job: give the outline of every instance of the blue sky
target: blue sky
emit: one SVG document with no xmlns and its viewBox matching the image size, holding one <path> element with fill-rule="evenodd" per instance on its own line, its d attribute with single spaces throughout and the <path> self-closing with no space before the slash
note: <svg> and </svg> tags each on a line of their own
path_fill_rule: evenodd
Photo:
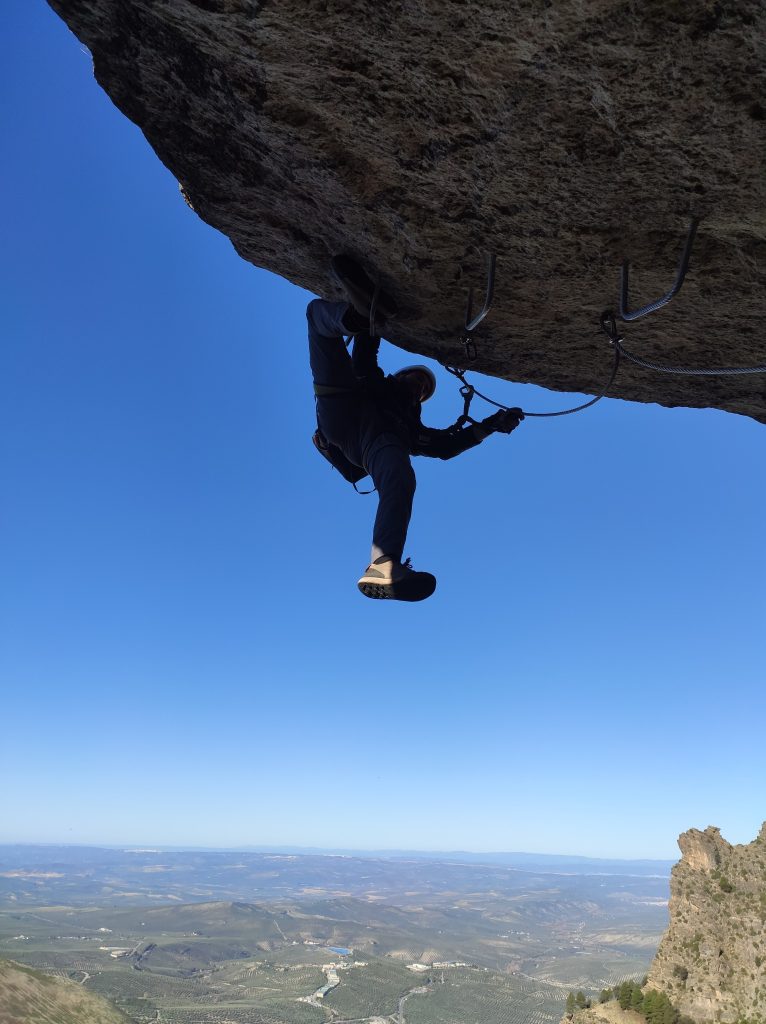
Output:
<svg viewBox="0 0 766 1024">
<path fill-rule="evenodd" d="M 766 815 L 764 661 L 763 426 L 729 414 L 606 401 L 577 416 L 524 423 L 510 438 L 497 436 L 450 464 L 417 460 L 418 492 L 407 554 L 440 579 L 435 598 L 416 606 L 367 601 L 354 584 L 367 559 L 374 498 L 360 498 L 315 455 L 304 315 L 307 293 L 238 259 L 230 243 L 186 208 L 173 178 L 93 80 L 88 53 L 44 3 L 10 0 L 2 15 L 8 45 L 0 69 L 3 155 L 2 346 L 0 374 L 2 714 L 0 840 L 196 845 L 293 844 L 331 847 L 514 850 L 634 857 L 673 857 L 678 832 L 714 823 L 731 842 L 750 842 Z M 564 408 L 570 397 L 492 380 L 491 392 L 531 410 Z M 445 426 L 460 410 L 453 382 L 441 372 L 439 394 L 426 408 L 428 423 Z M 382 359 L 390 370 L 412 361 L 408 354 L 384 344 Z"/>
</svg>

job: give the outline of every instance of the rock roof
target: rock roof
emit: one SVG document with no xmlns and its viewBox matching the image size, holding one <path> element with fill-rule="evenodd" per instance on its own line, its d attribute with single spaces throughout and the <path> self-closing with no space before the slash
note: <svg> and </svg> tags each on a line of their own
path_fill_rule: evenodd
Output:
<svg viewBox="0 0 766 1024">
<path fill-rule="evenodd" d="M 326 266 L 332 253 L 350 252 L 379 270 L 384 287 L 396 295 L 403 313 L 387 333 L 404 348 L 454 364 L 465 361 L 459 338 L 468 286 L 483 287 L 485 253 L 498 255 L 495 308 L 476 334 L 478 371 L 559 390 L 597 393 L 609 377 L 612 349 L 597 328 L 601 310 L 616 304 L 621 260 L 632 259 L 631 299 L 641 305 L 671 286 L 690 215 L 703 218 L 684 289 L 668 307 L 625 328 L 627 346 L 651 361 L 697 367 L 766 364 L 764 240 L 766 236 L 764 49 L 766 6 L 759 0 L 666 0 L 637 4 L 619 0 L 582 0 L 533 5 L 522 0 L 393 0 L 297 0 L 49 0 L 92 53 L 96 78 L 124 114 L 138 124 L 198 215 L 228 236 L 241 256 L 317 293 L 334 294 Z M 626 363 L 610 393 L 629 400 L 731 410 L 766 422 L 766 378 L 665 376 Z"/>
</svg>

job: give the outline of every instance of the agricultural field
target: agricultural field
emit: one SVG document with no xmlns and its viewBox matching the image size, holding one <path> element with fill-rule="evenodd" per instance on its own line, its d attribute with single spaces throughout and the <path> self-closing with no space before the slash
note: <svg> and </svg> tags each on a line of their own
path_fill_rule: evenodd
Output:
<svg viewBox="0 0 766 1024">
<path fill-rule="evenodd" d="M 82 991 L 107 998 L 139 1024 L 338 1024 L 348 1021 L 401 1024 L 557 1024 L 570 988 L 592 993 L 647 971 L 666 919 L 664 875 L 574 874 L 512 868 L 500 864 L 402 863 L 332 857 L 179 854 L 146 852 L 128 859 L 129 879 L 119 876 L 126 852 L 106 852 L 103 874 L 90 853 L 35 851 L 30 870 L 17 867 L 23 854 L 15 850 L 11 864 L 3 864 L 0 852 L 0 927 L 0 956 L 76 984 Z M 245 876 L 255 885 L 268 884 L 274 901 L 262 904 L 220 898 L 223 891 L 247 895 Z M 321 861 L 325 861 L 326 889 L 319 884 Z M 60 902 L 42 903 L 43 892 L 57 896 Z M 105 902 L 87 902 L 98 891 Z M 204 902 L 199 896 L 211 892 L 217 897 Z"/>
<path fill-rule="evenodd" d="M 325 947 L 287 946 L 278 960 L 250 959 L 212 962 L 204 969 L 167 966 L 173 957 L 160 958 L 151 967 L 153 950 L 142 959 L 141 946 L 135 955 L 114 959 L 107 951 L 86 951 L 74 946 L 47 953 L 39 949 L 17 954 L 26 964 L 80 982 L 88 991 L 106 997 L 141 1024 L 159 1018 L 167 1024 L 319 1024 L 384 1016 L 397 1023 L 400 1007 L 404 1009 L 406 1024 L 467 1024 L 473 1020 L 488 1024 L 554 1024 L 560 1019 L 567 989 L 527 975 L 502 973 L 483 967 L 439 967 L 416 973 L 392 957 L 336 958 Z M 335 972 L 340 982 L 320 1000 L 306 1001 L 327 983 L 329 963 L 343 963 Z M 180 944 L 174 941 L 169 944 L 175 951 Z"/>
<path fill-rule="evenodd" d="M 567 955 L 556 958 L 548 958 L 530 965 L 525 965 L 525 973 L 538 980 L 556 985 L 565 985 L 569 988 L 595 992 L 607 987 L 611 987 L 624 981 L 642 977 L 648 970 L 652 957 L 632 955 L 617 956 L 605 950 L 602 954 L 584 952 L 580 954 Z"/>
<path fill-rule="evenodd" d="M 562 990 L 557 987 L 542 985 L 524 977 L 503 975 L 482 969 L 448 969 L 434 973 L 425 993 L 411 996 L 406 1003 L 406 1024 L 504 1024 L 557 1024 L 563 1013 Z"/>
<path fill-rule="evenodd" d="M 336 1012 L 340 1018 L 352 1018 L 393 1015 L 397 1012 L 400 998 L 413 988 L 423 984 L 423 979 L 415 975 L 399 963 L 389 959 L 369 960 L 367 967 L 344 972 L 338 987 L 330 992 L 325 1000 L 328 1010 Z"/>
<path fill-rule="evenodd" d="M 215 904 L 206 923 L 204 905 L 195 905 L 192 919 L 184 907 L 172 908 L 160 920 L 167 930 L 178 910 L 177 933 L 168 930 L 141 935 L 136 915 L 118 911 L 111 918 L 107 909 L 85 918 L 92 932 L 83 932 L 83 916 L 56 907 L 28 916 L 0 912 L 0 948 L 3 954 L 29 966 L 80 983 L 86 990 L 109 999 L 140 1024 L 159 1019 L 171 1024 L 317 1024 L 382 1017 L 398 1022 L 401 1007 L 407 1024 L 461 1024 L 474 1020 L 487 1024 L 554 1024 L 559 1020 L 568 988 L 580 988 L 591 993 L 626 977 L 642 976 L 648 965 L 648 959 L 597 952 L 562 955 L 560 951 L 529 961 L 523 972 L 507 967 L 502 971 L 476 963 L 471 968 L 433 967 L 442 957 L 439 947 L 424 950 L 421 942 L 379 957 L 356 949 L 350 957 L 339 957 L 326 946 L 286 939 L 278 950 L 262 940 L 263 930 L 259 919 L 250 936 L 235 911 L 223 919 L 221 905 Z M 332 963 L 355 966 L 335 971 L 339 982 L 320 999 L 314 995 L 328 983 L 327 967 Z M 222 933 L 230 926 L 234 935 L 185 933 L 190 920 L 195 926 Z M 406 966 L 417 959 L 429 969 L 416 974 Z M 402 952 L 418 952 L 419 957 L 403 957 Z"/>
</svg>

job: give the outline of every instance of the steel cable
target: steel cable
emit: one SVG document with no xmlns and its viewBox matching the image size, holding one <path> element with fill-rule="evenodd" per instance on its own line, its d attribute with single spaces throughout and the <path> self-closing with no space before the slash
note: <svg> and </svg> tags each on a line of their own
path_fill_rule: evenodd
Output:
<svg viewBox="0 0 766 1024">
<path fill-rule="evenodd" d="M 612 342 L 617 350 L 628 360 L 640 366 L 657 372 L 680 375 L 703 376 L 728 376 L 766 373 L 766 366 L 755 367 L 698 369 L 682 367 L 672 367 L 646 360 L 633 354 L 625 349 L 620 338 L 616 338 Z"/>
<path fill-rule="evenodd" d="M 608 382 L 599 394 L 585 403 L 569 409 L 550 412 L 530 412 L 522 410 L 524 417 L 547 418 L 566 415 L 581 411 L 592 406 L 606 396 L 616 377 L 619 368 L 621 352 L 619 348 L 615 346 L 613 368 Z M 482 393 L 466 381 L 465 376 L 466 371 L 451 367 L 445 365 L 445 369 L 460 380 L 464 387 L 487 403 L 505 411 L 513 408 L 498 402 Z"/>
<path fill-rule="evenodd" d="M 613 314 L 603 314 L 602 327 L 610 338 L 610 343 L 614 350 L 614 360 L 611 375 L 603 390 L 592 399 L 573 408 L 550 412 L 535 412 L 523 410 L 524 417 L 548 418 L 572 414 L 589 408 L 606 396 L 615 380 L 619 369 L 621 356 L 641 367 L 658 372 L 679 375 L 702 376 L 728 376 L 766 373 L 766 366 L 732 368 L 734 367 L 702 369 L 668 366 L 643 359 L 625 349 L 620 338 L 617 334 Z M 458 378 L 471 395 L 475 395 L 496 408 L 506 410 L 512 408 L 487 396 L 467 382 L 465 375 L 467 371 L 445 366 L 448 371 Z M 608 325 L 611 319 L 611 331 Z"/>
</svg>

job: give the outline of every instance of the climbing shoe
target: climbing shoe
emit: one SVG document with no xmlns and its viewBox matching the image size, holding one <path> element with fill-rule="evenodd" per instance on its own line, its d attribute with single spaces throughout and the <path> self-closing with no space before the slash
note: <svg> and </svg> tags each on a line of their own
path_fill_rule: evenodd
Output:
<svg viewBox="0 0 766 1024">
<path fill-rule="evenodd" d="M 331 263 L 331 271 L 332 275 L 345 292 L 354 310 L 369 323 L 370 309 L 375 292 L 375 283 L 371 280 L 362 267 L 353 257 L 341 254 L 333 257 Z M 386 320 L 396 316 L 397 308 L 395 300 L 381 289 L 378 293 L 375 305 L 375 322 L 380 325 Z"/>
<path fill-rule="evenodd" d="M 358 582 L 358 587 L 362 594 L 373 599 L 389 599 L 412 602 L 424 600 L 432 595 L 436 586 L 436 578 L 429 573 L 412 570 L 409 558 L 402 564 L 386 556 L 381 556 L 370 565 Z"/>
</svg>

